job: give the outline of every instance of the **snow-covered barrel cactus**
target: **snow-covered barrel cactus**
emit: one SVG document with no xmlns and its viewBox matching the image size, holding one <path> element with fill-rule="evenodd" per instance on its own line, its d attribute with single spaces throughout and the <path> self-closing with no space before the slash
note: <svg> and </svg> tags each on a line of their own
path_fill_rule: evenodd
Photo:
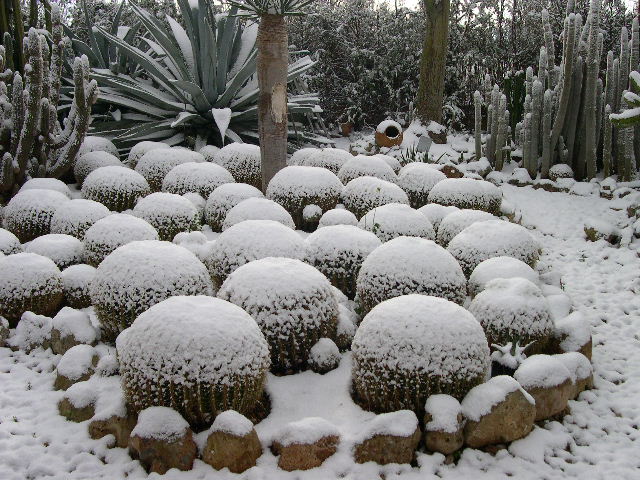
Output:
<svg viewBox="0 0 640 480">
<path fill-rule="evenodd" d="M 459 262 L 467 276 L 471 274 L 477 265 L 490 258 L 501 256 L 510 256 L 520 260 L 533 267 L 537 262 L 541 249 L 539 242 L 522 226 L 501 220 L 489 220 L 470 225 L 452 239 L 449 243 L 447 249 Z"/>
<path fill-rule="evenodd" d="M 266 374 L 269 368 L 269 349 L 264 337 L 254 319 L 239 307 L 223 300 L 206 296 L 174 296 L 154 305 L 139 315 L 133 324 L 118 336 L 116 345 L 123 385 L 128 407 L 135 413 L 152 406 L 166 406 L 178 411 L 194 429 L 201 429 L 211 424 L 217 413 L 231 409 L 249 416 L 262 395 Z"/>
<path fill-rule="evenodd" d="M 11 232 L 5 229 L 0 228 L 0 252 L 5 255 L 9 255 L 22 252 L 23 248 L 18 238 Z"/>
<path fill-rule="evenodd" d="M 287 162 L 287 166 L 301 165 L 306 159 L 312 155 L 321 151 L 321 149 L 310 147 L 308 148 L 302 148 L 297 150 L 288 158 Z"/>
<path fill-rule="evenodd" d="M 358 226 L 363 229 L 374 233 L 383 242 L 402 236 L 409 236 L 425 238 L 429 240 L 435 240 L 436 235 L 432 225 L 426 217 L 418 211 L 405 204 L 392 203 L 375 208 L 370 211 L 360 219 Z"/>
<path fill-rule="evenodd" d="M 445 206 L 438 204 L 432 203 L 424 206 L 418 209 L 418 211 L 427 217 L 432 224 L 436 232 L 437 232 L 442 221 L 447 215 L 454 212 L 459 210 L 456 206 Z"/>
<path fill-rule="evenodd" d="M 400 161 L 396 158 L 390 155 L 382 154 L 379 153 L 372 156 L 379 158 L 385 161 L 386 164 L 390 166 L 396 175 L 399 173 L 402 168 Z"/>
<path fill-rule="evenodd" d="M 483 180 L 478 180 L 467 178 L 447 178 L 437 183 L 429 192 L 428 199 L 429 203 L 435 203 L 447 206 L 455 206 L 461 209 L 471 209 L 480 210 L 495 214 L 499 213 L 502 200 L 502 193 L 500 189 L 491 183 Z"/>
<path fill-rule="evenodd" d="M 304 214 L 305 208 L 312 205 L 316 205 L 323 212 L 334 208 L 339 201 L 343 186 L 338 177 L 329 170 L 317 167 L 303 166 L 290 166 L 281 170 L 271 179 L 266 192 L 267 197 L 283 206 L 292 216 L 297 228 L 308 231 L 314 230 L 317 226 L 319 218 L 314 222 L 307 221 Z"/>
<path fill-rule="evenodd" d="M 151 191 L 156 192 L 161 190 L 163 181 L 169 172 L 176 166 L 181 164 L 194 162 L 199 163 L 205 161 L 204 156 L 196 152 L 186 149 L 173 147 L 168 149 L 157 149 L 149 151 L 142 156 L 136 164 L 135 171 L 139 173 L 146 179 L 149 184 Z"/>
<path fill-rule="evenodd" d="M 219 186 L 228 183 L 234 183 L 235 181 L 231 174 L 225 169 L 219 165 L 207 162 L 188 162 L 176 166 L 166 175 L 162 183 L 162 191 L 182 195 L 189 192 L 197 193 L 206 199 Z"/>
<path fill-rule="evenodd" d="M 573 169 L 569 165 L 565 164 L 556 164 L 551 167 L 549 171 L 549 178 L 552 182 L 562 178 L 567 178 L 574 179 L 574 174 Z"/>
<path fill-rule="evenodd" d="M 350 181 L 344 188 L 342 195 L 342 200 L 345 207 L 355 215 L 359 219 L 372 209 L 390 203 L 396 203 L 409 204 L 409 200 L 406 194 L 400 187 L 393 183 L 370 176 L 363 176 Z"/>
<path fill-rule="evenodd" d="M 313 267 L 296 259 L 270 257 L 254 261 L 240 267 L 228 276 L 218 293 L 218 297 L 240 306 L 256 320 L 269 344 L 272 370 L 279 373 L 291 373 L 306 369 L 311 348 L 321 337 L 335 338 L 338 318 L 338 303 L 333 293 L 331 285 L 325 276 Z"/>
<path fill-rule="evenodd" d="M 197 151 L 204 156 L 206 162 L 211 163 L 215 163 L 215 157 L 221 148 L 214 145 L 205 145 Z"/>
<path fill-rule="evenodd" d="M 260 149 L 257 145 L 238 143 L 232 143 L 225 146 L 217 152 L 214 158 L 214 162 L 223 167 L 231 173 L 236 182 L 250 184 L 258 189 L 262 189 L 262 177 Z"/>
<path fill-rule="evenodd" d="M 39 315 L 49 316 L 55 312 L 63 299 L 63 284 L 61 272 L 52 260 L 34 253 L 19 253 L 0 257 L 0 317 L 5 317 L 14 326 L 26 310 Z"/>
<path fill-rule="evenodd" d="M 482 327 L 467 310 L 445 299 L 422 295 L 407 295 L 388 300 L 378 305 L 363 319 L 352 343 L 353 361 L 352 374 L 355 399 L 363 408 L 381 413 L 407 409 L 422 415 L 427 397 L 436 394 L 447 394 L 461 400 L 470 389 L 483 382 L 490 367 L 490 353 Z"/>
<path fill-rule="evenodd" d="M 115 166 L 108 166 L 98 168 L 89 174 L 83 183 L 81 191 L 84 198 L 102 203 L 110 210 L 120 212 L 133 208 L 138 200 L 151 192 L 149 185 L 143 176 L 135 171 L 125 167 Z"/>
<path fill-rule="evenodd" d="M 553 322 L 551 317 L 549 304 L 539 288 L 529 280 L 517 277 L 505 279 L 496 279 L 489 282 L 484 290 L 477 295 L 468 307 L 469 310 L 482 325 L 490 345 L 505 346 L 509 343 L 523 347 L 529 346 L 526 350 L 527 354 L 538 353 L 543 353 L 553 333 Z"/>
<path fill-rule="evenodd" d="M 206 267 L 194 254 L 184 248 L 168 242 L 154 241 L 135 241 L 120 247 L 104 259 L 97 269 L 95 278 L 90 287 L 91 299 L 100 322 L 103 340 L 113 341 L 119 333 L 130 325 L 140 313 L 171 296 L 209 295 L 213 293 L 211 282 Z"/>
<path fill-rule="evenodd" d="M 11 232 L 23 243 L 31 240 L 39 236 L 50 233 L 51 221 L 56 210 L 61 206 L 69 202 L 69 198 L 60 192 L 52 190 L 30 189 L 18 193 L 12 198 L 4 209 L 4 227 Z"/>
<path fill-rule="evenodd" d="M 107 138 L 102 137 L 98 136 L 86 136 L 80 147 L 78 151 L 78 157 L 79 157 L 89 152 L 93 152 L 100 151 L 109 153 L 115 156 L 118 156 L 118 150 L 114 143 Z"/>
<path fill-rule="evenodd" d="M 149 141 L 143 141 L 138 143 L 132 147 L 125 162 L 127 166 L 133 169 L 135 168 L 138 162 L 143 155 L 150 151 L 158 149 L 166 149 L 171 148 L 169 145 L 161 142 Z"/>
<path fill-rule="evenodd" d="M 80 199 L 74 199 L 57 209 L 52 218 L 50 227 L 51 233 L 71 235 L 82 241 L 86 232 L 94 223 L 110 214 L 109 208 L 100 203 L 92 200 Z"/>
<path fill-rule="evenodd" d="M 432 188 L 440 181 L 446 179 L 446 175 L 432 166 L 432 165 L 420 162 L 412 162 L 403 167 L 398 174 L 397 184 L 407 193 L 410 201 L 410 205 L 414 208 L 420 208 L 428 203 L 428 195 Z"/>
<path fill-rule="evenodd" d="M 85 235 L 83 257 L 84 262 L 95 267 L 99 265 L 103 259 L 117 248 L 121 246 L 134 241 L 149 240 L 159 240 L 158 231 L 146 221 L 140 218 L 131 215 L 118 213 L 119 214 L 112 214 L 98 221 L 88 229 Z"/>
<path fill-rule="evenodd" d="M 102 151 L 92 151 L 84 154 L 78 157 L 73 169 L 74 176 L 79 186 L 82 186 L 86 178 L 90 173 L 99 168 L 109 166 L 125 166 L 117 157 L 109 153 Z"/>
<path fill-rule="evenodd" d="M 361 177 L 368 176 L 378 178 L 382 180 L 394 183 L 397 181 L 397 177 L 392 168 L 381 158 L 374 156 L 359 155 L 352 158 L 344 164 L 338 173 L 338 177 L 343 184 L 347 184 L 354 179 Z"/>
<path fill-rule="evenodd" d="M 65 302 L 68 306 L 77 309 L 86 308 L 91 306 L 91 300 L 89 287 L 95 276 L 96 268 L 86 264 L 77 264 L 69 267 L 62 271 L 63 287 Z"/>
<path fill-rule="evenodd" d="M 320 228 L 328 226 L 341 225 L 350 225 L 357 226 L 358 220 L 353 213 L 343 208 L 334 208 L 336 209 L 329 210 L 324 213 L 320 219 L 318 227 Z"/>
<path fill-rule="evenodd" d="M 444 247 L 448 245 L 451 239 L 467 227 L 475 223 L 488 220 L 496 220 L 497 218 L 492 214 L 480 210 L 466 209 L 462 209 L 447 214 L 442 220 L 439 226 L 437 236 L 437 242 Z"/>
<path fill-rule="evenodd" d="M 205 260 L 215 287 L 219 287 L 226 279 L 232 273 L 239 267 L 254 260 L 270 257 L 282 257 L 298 259 L 302 259 L 304 255 L 304 243 L 300 235 L 292 229 L 272 220 L 246 220 L 225 230 L 217 239 L 214 247 Z"/>
<path fill-rule="evenodd" d="M 209 196 L 206 201 L 205 210 L 205 218 L 206 222 L 214 232 L 221 232 L 224 221 L 229 210 L 242 201 L 251 198 L 260 198 L 264 197 L 261 191 L 256 187 L 243 183 L 231 183 L 224 184 L 216 188 Z"/>
<path fill-rule="evenodd" d="M 388 242 L 375 249 L 364 261 L 357 278 L 357 294 L 363 315 L 367 313 L 375 306 L 383 301 L 391 298 L 414 293 L 442 297 L 461 305 L 466 295 L 466 279 L 460 266 L 453 256 L 433 241 L 415 237 L 399 237 Z"/>
<path fill-rule="evenodd" d="M 539 281 L 539 274 L 527 264 L 515 258 L 506 256 L 499 256 L 490 258 L 480 263 L 473 271 L 468 280 L 468 294 L 472 297 L 480 293 L 491 280 L 502 278 L 502 279 L 520 277 L 528 280 L 537 285 Z"/>
<path fill-rule="evenodd" d="M 144 220 L 154 227 L 158 233 L 160 240 L 172 241 L 176 234 L 186 231 L 199 230 L 200 226 L 200 215 L 196 207 L 187 199 L 177 194 L 161 192 L 155 192 L 139 200 L 133 210 L 133 215 Z"/>
<path fill-rule="evenodd" d="M 335 225 L 321 228 L 307 237 L 305 241 L 305 261 L 316 268 L 326 276 L 336 288 L 340 289 L 347 297 L 353 299 L 356 293 L 356 281 L 358 273 L 366 257 L 374 250 L 381 245 L 380 239 L 374 234 L 351 225 Z"/>
<path fill-rule="evenodd" d="M 57 191 L 65 195 L 66 197 L 71 198 L 71 191 L 67 185 L 59 179 L 53 178 L 45 178 L 32 178 L 23 184 L 19 191 L 24 191 L 32 189 L 37 189 L 52 190 Z"/>
<path fill-rule="evenodd" d="M 354 158 L 348 151 L 335 148 L 326 148 L 324 149 L 318 149 L 302 159 L 299 165 L 325 168 L 337 175 L 341 168 L 349 161 Z"/>
<path fill-rule="evenodd" d="M 58 268 L 62 270 L 72 265 L 80 263 L 83 255 L 83 245 L 80 240 L 72 236 L 64 234 L 48 234 L 39 237 L 29 242 L 24 245 L 24 251 L 44 256 L 54 261 Z"/>
<path fill-rule="evenodd" d="M 222 231 L 226 230 L 232 226 L 246 220 L 271 220 L 276 221 L 290 228 L 295 229 L 295 224 L 292 217 L 288 211 L 279 204 L 269 199 L 257 197 L 253 197 L 242 201 L 228 211 L 222 226 Z"/>
</svg>

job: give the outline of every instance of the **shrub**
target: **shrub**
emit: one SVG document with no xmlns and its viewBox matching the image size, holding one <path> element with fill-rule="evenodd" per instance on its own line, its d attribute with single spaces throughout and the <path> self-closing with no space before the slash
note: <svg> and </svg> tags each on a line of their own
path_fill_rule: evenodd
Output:
<svg viewBox="0 0 640 480">
<path fill-rule="evenodd" d="M 168 144 L 160 142 L 150 141 L 142 141 L 132 146 L 125 163 L 130 168 L 135 169 L 140 158 L 145 154 L 150 151 L 158 149 L 165 149 L 172 148 Z"/>
<path fill-rule="evenodd" d="M 160 191 L 164 180 L 168 173 L 175 167 L 181 164 L 196 162 L 205 162 L 204 158 L 201 154 L 182 148 L 173 147 L 168 149 L 158 149 L 150 150 L 141 157 L 137 163 L 135 170 L 145 178 L 149 184 L 151 191 L 156 192 Z"/>
<path fill-rule="evenodd" d="M 51 221 L 51 233 L 71 235 L 83 241 L 86 231 L 97 221 L 111 214 L 109 209 L 101 203 L 92 200 L 80 199 L 73 199 L 56 210 Z"/>
<path fill-rule="evenodd" d="M 211 193 L 207 199 L 205 207 L 205 218 L 206 222 L 214 232 L 220 232 L 224 221 L 229 210 L 242 201 L 249 198 L 260 198 L 264 197 L 261 191 L 257 188 L 247 184 L 241 183 L 232 183 L 219 186 Z"/>
<path fill-rule="evenodd" d="M 494 214 L 499 214 L 502 200 L 502 193 L 500 189 L 491 183 L 483 180 L 478 180 L 467 178 L 448 178 L 439 182 L 433 187 L 429 193 L 428 200 L 431 203 L 436 203 L 447 206 L 455 206 L 461 209 L 469 209 L 482 210 Z"/>
<path fill-rule="evenodd" d="M 231 174 L 224 168 L 213 163 L 204 162 L 200 163 L 192 162 L 188 162 L 176 166 L 166 175 L 162 183 L 162 191 L 182 195 L 189 192 L 197 193 L 206 199 L 218 186 L 228 183 L 234 183 L 235 181 Z"/>
<path fill-rule="evenodd" d="M 6 255 L 10 255 L 15 253 L 19 253 L 23 251 L 23 248 L 18 238 L 12 233 L 6 229 L 0 228 L 0 252 Z"/>
<path fill-rule="evenodd" d="M 427 218 L 432 224 L 437 233 L 442 220 L 449 214 L 459 210 L 457 207 L 451 206 L 444 206 L 439 204 L 431 203 L 419 208 L 419 212 L 426 216 Z"/>
<path fill-rule="evenodd" d="M 319 167 L 327 169 L 336 175 L 346 163 L 354 158 L 348 151 L 335 148 L 326 148 L 322 149 L 316 149 L 305 156 L 297 165 L 306 166 Z"/>
<path fill-rule="evenodd" d="M 477 265 L 470 276 L 468 282 L 468 294 L 473 297 L 482 291 L 489 282 L 495 279 L 520 277 L 528 280 L 535 284 L 539 282 L 539 274 L 528 265 L 520 260 L 507 256 L 491 257 Z"/>
<path fill-rule="evenodd" d="M 57 191 L 63 194 L 68 198 L 71 198 L 71 192 L 68 186 L 63 182 L 55 178 L 32 178 L 23 184 L 19 191 L 24 191 L 32 189 L 51 190 Z"/>
<path fill-rule="evenodd" d="M 115 166 L 107 166 L 98 168 L 89 174 L 83 183 L 82 188 L 82 194 L 84 198 L 102 203 L 110 210 L 120 212 L 133 208 L 138 200 L 151 192 L 149 185 L 143 176 L 135 171 L 125 167 Z"/>
<path fill-rule="evenodd" d="M 343 208 L 337 208 L 330 210 L 326 211 L 322 216 L 319 221 L 319 228 L 328 226 L 341 225 L 348 225 L 357 226 L 358 220 L 355 215 L 351 212 Z"/>
<path fill-rule="evenodd" d="M 467 227 L 475 223 L 488 220 L 496 220 L 496 217 L 490 213 L 478 210 L 462 209 L 447 214 L 442 220 L 438 228 L 437 241 L 439 244 L 446 248 L 451 239 Z"/>
<path fill-rule="evenodd" d="M 87 176 L 92 172 L 100 167 L 113 166 L 125 166 L 117 157 L 109 153 L 102 151 L 92 151 L 84 154 L 78 157 L 73 169 L 74 176 L 77 182 L 78 186 L 82 186 Z"/>
<path fill-rule="evenodd" d="M 97 136 L 86 136 L 79 149 L 78 154 L 78 158 L 86 153 L 100 151 L 108 153 L 117 157 L 118 155 L 118 151 L 115 145 L 108 139 L 103 137 Z"/>
<path fill-rule="evenodd" d="M 96 268 L 86 264 L 77 264 L 69 267 L 62 271 L 62 275 L 64 296 L 66 304 L 72 308 L 79 309 L 86 308 L 91 306 L 91 300 L 89 287 L 95 276 L 96 272 Z"/>
<path fill-rule="evenodd" d="M 260 148 L 256 145 L 237 143 L 232 143 L 225 146 L 218 151 L 214 157 L 214 162 L 223 167 L 231 173 L 236 182 L 248 184 L 258 189 L 262 189 L 262 178 Z"/>
<path fill-rule="evenodd" d="M 76 264 L 81 262 L 83 251 L 83 246 L 81 241 L 73 236 L 62 234 L 48 234 L 39 237 L 29 242 L 24 245 L 24 251 L 44 256 L 54 261 L 57 266 L 61 270 L 71 265 Z"/>
<path fill-rule="evenodd" d="M 409 204 L 408 198 L 405 192 L 399 187 L 393 183 L 368 176 L 364 176 L 355 179 L 349 182 L 344 188 L 342 195 L 342 199 L 345 206 L 348 210 L 355 214 L 358 219 L 374 208 L 391 203 L 398 203 Z"/>
<path fill-rule="evenodd" d="M 200 226 L 200 217 L 197 208 L 187 199 L 179 195 L 161 192 L 155 192 L 139 200 L 133 210 L 133 215 L 146 221 L 156 229 L 160 240 L 172 241 L 177 233 L 185 231 L 198 230 Z"/>
<path fill-rule="evenodd" d="M 30 189 L 18 193 L 10 200 L 4 210 L 4 222 L 6 229 L 13 233 L 22 243 L 27 242 L 39 236 L 50 233 L 51 220 L 56 210 L 61 206 L 71 201 L 65 195 L 59 192 L 51 190 Z"/>
<path fill-rule="evenodd" d="M 226 230 L 232 226 L 246 220 L 271 220 L 276 221 L 290 228 L 295 229 L 295 224 L 290 214 L 279 204 L 266 198 L 254 197 L 242 201 L 228 211 L 223 224 L 222 231 Z"/>
<path fill-rule="evenodd" d="M 397 177 L 391 167 L 381 158 L 373 156 L 358 155 L 347 161 L 341 168 L 338 173 L 338 177 L 342 183 L 346 185 L 352 180 L 361 177 L 368 176 L 378 178 L 393 183 L 397 182 Z"/>
<path fill-rule="evenodd" d="M 409 236 L 425 238 L 429 240 L 435 240 L 436 234 L 429 220 L 421 213 L 405 204 L 391 203 L 373 209 L 360 219 L 358 226 L 363 229 L 374 233 L 383 243 L 400 236 Z"/>
<path fill-rule="evenodd" d="M 444 174 L 429 164 L 418 162 L 412 162 L 403 167 L 398 174 L 397 184 L 406 192 L 409 198 L 411 207 L 415 208 L 419 208 L 427 204 L 429 192 L 440 181 L 447 178 Z"/>
</svg>

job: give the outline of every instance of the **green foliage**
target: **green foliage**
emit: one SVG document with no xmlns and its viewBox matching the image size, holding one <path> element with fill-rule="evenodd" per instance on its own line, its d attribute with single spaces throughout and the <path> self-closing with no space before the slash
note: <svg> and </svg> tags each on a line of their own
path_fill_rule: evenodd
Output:
<svg viewBox="0 0 640 480">
<path fill-rule="evenodd" d="M 256 16 L 271 14 L 288 16 L 293 15 L 302 15 L 303 9 L 313 3 L 316 0 L 229 0 L 228 3 L 233 7 L 240 9 L 239 15 Z"/>
</svg>

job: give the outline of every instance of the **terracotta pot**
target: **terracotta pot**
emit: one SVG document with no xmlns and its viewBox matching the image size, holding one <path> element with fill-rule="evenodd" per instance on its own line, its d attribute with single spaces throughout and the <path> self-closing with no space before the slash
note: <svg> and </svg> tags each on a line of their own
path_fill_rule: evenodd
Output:
<svg viewBox="0 0 640 480">
<path fill-rule="evenodd" d="M 353 122 L 345 122 L 339 124 L 342 136 L 347 137 L 353 132 L 354 126 Z"/>
</svg>

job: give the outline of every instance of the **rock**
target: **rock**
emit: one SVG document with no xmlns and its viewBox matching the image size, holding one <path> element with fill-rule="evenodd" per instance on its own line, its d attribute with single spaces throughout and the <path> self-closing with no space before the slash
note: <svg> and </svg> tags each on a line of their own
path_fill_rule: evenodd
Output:
<svg viewBox="0 0 640 480">
<path fill-rule="evenodd" d="M 202 460 L 218 470 L 227 468 L 233 473 L 241 473 L 256 465 L 256 461 L 262 454 L 262 447 L 252 422 L 237 412 L 230 410 L 218 414 L 208 433 L 206 445 L 202 454 Z"/>
<path fill-rule="evenodd" d="M 8 320 L 1 316 L 0 317 L 0 347 L 4 347 L 6 341 L 9 336 L 10 332 L 9 328 L 9 324 Z"/>
<path fill-rule="evenodd" d="M 577 398 L 580 393 L 585 390 L 593 387 L 593 371 L 591 363 L 586 356 L 578 352 L 570 352 L 553 356 L 562 362 L 572 375 L 573 385 L 573 389 L 569 398 L 573 399 Z"/>
<path fill-rule="evenodd" d="M 550 350 L 551 353 L 561 353 L 578 352 L 584 355 L 587 359 L 591 360 L 592 354 L 592 338 L 590 325 L 581 313 L 577 311 L 555 322 L 552 344 Z"/>
<path fill-rule="evenodd" d="M 460 178 L 464 177 L 464 173 L 458 168 L 455 165 L 451 164 L 446 164 L 441 168 L 441 172 L 448 178 Z"/>
<path fill-rule="evenodd" d="M 13 335 L 9 338 L 7 342 L 10 347 L 15 350 L 19 349 L 24 351 L 26 354 L 38 348 L 45 350 L 51 347 L 51 318 L 42 315 L 38 315 L 28 311 L 22 314 L 21 318 L 16 327 Z"/>
<path fill-rule="evenodd" d="M 325 374 L 335 369 L 339 366 L 341 358 L 338 346 L 329 338 L 321 338 L 310 350 L 309 361 L 309 365 L 314 372 L 321 374 Z"/>
<path fill-rule="evenodd" d="M 90 419 L 94 416 L 95 408 L 93 402 L 86 404 L 81 404 L 77 405 L 70 399 L 64 396 L 58 403 L 58 408 L 59 414 L 67 419 L 67 420 L 79 423 Z"/>
<path fill-rule="evenodd" d="M 587 240 L 594 242 L 604 239 L 605 240 L 613 245 L 619 244 L 621 239 L 621 233 L 617 228 L 602 220 L 598 219 L 588 219 L 584 225 L 584 231 Z"/>
<path fill-rule="evenodd" d="M 536 180 L 533 184 L 533 189 L 542 189 L 548 192 L 559 192 L 564 190 L 554 182 L 546 179 L 541 180 Z"/>
<path fill-rule="evenodd" d="M 447 132 L 445 126 L 441 125 L 436 122 L 430 122 L 427 128 L 427 132 L 430 138 L 432 139 L 434 143 L 443 145 L 447 143 Z"/>
<path fill-rule="evenodd" d="M 333 425 L 322 418 L 310 417 L 286 425 L 273 445 L 274 454 L 279 455 L 278 466 L 285 471 L 306 470 L 318 467 L 328 458 L 336 452 L 340 439 L 339 430 Z"/>
<path fill-rule="evenodd" d="M 150 407 L 140 412 L 136 425 L 129 438 L 129 451 L 133 458 L 138 459 L 145 469 L 150 473 L 155 472 L 163 476 L 169 469 L 174 468 L 185 471 L 192 469 L 197 453 L 197 447 L 193 438 L 193 434 L 188 424 L 180 414 L 174 410 L 167 407 Z"/>
<path fill-rule="evenodd" d="M 463 428 L 464 424 L 464 420 L 460 403 L 455 398 L 448 395 L 440 394 L 430 396 L 427 400 L 425 407 L 425 416 L 424 421 L 425 425 L 424 440 L 426 448 L 431 451 L 448 455 L 460 449 L 464 442 Z"/>
<path fill-rule="evenodd" d="M 94 372 L 99 360 L 99 356 L 94 348 L 89 345 L 80 344 L 71 348 L 63 355 L 58 364 L 57 369 L 57 376 L 53 386 L 57 390 L 66 390 L 75 383 L 88 380 Z"/>
<path fill-rule="evenodd" d="M 51 347 L 54 353 L 59 354 L 63 354 L 71 348 L 79 344 L 95 345 L 97 338 L 96 331 L 91 322 L 88 314 L 84 312 L 67 307 L 65 307 L 52 319 L 51 340 Z"/>
<path fill-rule="evenodd" d="M 414 460 L 415 451 L 420 440 L 421 434 L 418 424 L 418 420 L 414 412 L 407 410 L 401 410 L 395 412 L 378 415 L 373 419 L 365 429 L 359 442 L 354 446 L 354 458 L 357 463 L 365 463 L 371 461 L 384 465 L 391 463 L 410 463 Z"/>
<path fill-rule="evenodd" d="M 476 448 L 509 442 L 523 437 L 529 433 L 533 428 L 536 411 L 535 403 L 532 397 L 524 391 L 518 382 L 509 376 L 498 376 L 492 378 L 487 382 L 473 388 L 467 395 L 462 403 L 463 412 L 468 419 L 464 429 L 465 443 L 471 447 Z"/>
<path fill-rule="evenodd" d="M 533 182 L 529 173 L 526 168 L 515 168 L 512 173 L 508 181 L 509 184 L 519 186 L 527 186 L 532 184 Z"/>
<path fill-rule="evenodd" d="M 136 416 L 127 414 L 125 415 L 119 415 L 115 414 L 107 418 L 103 419 L 92 418 L 89 424 L 88 429 L 89 434 L 92 439 L 99 439 L 107 435 L 113 435 L 115 439 L 115 446 L 121 448 L 127 448 L 131 433 L 136 424 Z"/>
</svg>

